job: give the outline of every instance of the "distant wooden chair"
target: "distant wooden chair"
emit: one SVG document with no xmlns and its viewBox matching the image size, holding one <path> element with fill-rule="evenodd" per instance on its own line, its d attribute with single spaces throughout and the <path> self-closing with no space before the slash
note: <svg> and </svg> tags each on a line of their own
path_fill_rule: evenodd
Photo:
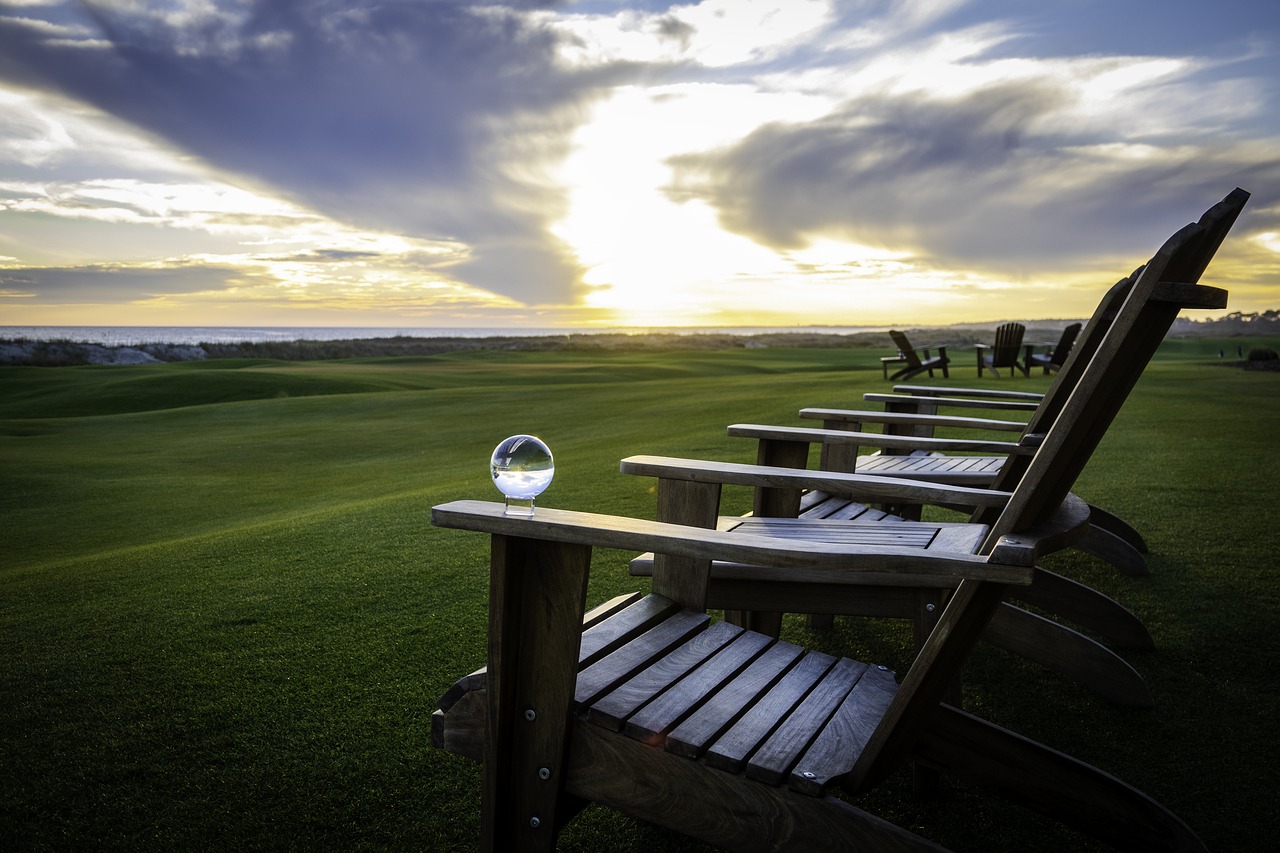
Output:
<svg viewBox="0 0 1280 853">
<path fill-rule="evenodd" d="M 1081 330 L 1083 324 L 1073 323 L 1066 327 L 1057 343 L 1046 353 L 1035 353 L 1035 345 L 1027 345 L 1024 362 L 1028 370 L 1033 367 L 1038 366 L 1042 367 L 1044 375 L 1058 371 L 1065 361 Z"/>
<path fill-rule="evenodd" d="M 1019 323 L 1006 323 L 997 328 L 994 343 L 990 346 L 983 344 L 976 345 L 978 375 L 980 379 L 984 370 L 989 370 L 999 378 L 999 368 L 1008 368 L 1011 372 L 1016 369 L 1029 378 L 1029 368 L 1021 362 L 1025 326 Z"/>
<path fill-rule="evenodd" d="M 949 378 L 948 367 L 949 361 L 945 346 L 938 347 L 938 355 L 931 357 L 929 349 L 922 349 L 923 359 L 915 350 L 903 332 L 894 330 L 889 333 L 899 351 L 899 355 L 881 358 L 882 372 L 886 379 L 898 380 L 910 378 L 927 371 L 931 378 L 935 369 L 941 369 L 944 378 Z M 907 365 L 889 377 L 888 370 L 890 365 L 903 363 Z"/>
<path fill-rule="evenodd" d="M 432 524 L 491 535 L 488 667 L 464 677 L 443 696 L 432 722 L 432 744 L 484 763 L 480 848 L 485 851 L 554 851 L 558 829 L 590 800 L 727 849 L 741 851 L 937 850 L 936 845 L 835 795 L 839 788 L 854 796 L 870 791 L 908 762 L 919 762 L 1049 815 L 1086 834 L 1127 849 L 1204 850 L 1204 845 L 1176 815 L 1111 775 L 946 704 L 973 646 L 995 616 L 1007 591 L 1033 583 L 1037 557 L 1070 541 L 1087 524 L 1088 508 L 1068 490 L 1114 410 L 1114 385 L 1153 336 L 1126 333 L 1144 318 L 1155 274 L 1134 286 L 1133 307 L 1116 324 L 1127 344 L 1096 358 L 1031 461 L 1032 470 L 1011 493 L 973 496 L 999 512 L 993 524 L 962 525 L 953 537 L 940 526 L 921 538 L 922 525 L 898 524 L 867 539 L 771 529 L 768 524 L 718 531 L 721 486 L 698 470 L 647 456 L 624 460 L 623 470 L 659 468 L 658 522 L 540 508 L 533 517 L 510 518 L 499 503 L 460 501 L 432 508 Z M 887 668 L 813 651 L 707 617 L 716 566 L 757 570 L 756 596 L 793 610 L 817 596 L 856 599 L 877 588 L 947 588 L 924 646 L 900 681 Z M 652 595 L 617 598 L 582 617 L 593 548 L 653 551 Z M 930 485 L 843 474 L 840 490 L 908 497 Z M 795 473 L 771 468 L 754 473 L 769 490 Z M 785 582 L 796 571 L 840 587 Z"/>
</svg>

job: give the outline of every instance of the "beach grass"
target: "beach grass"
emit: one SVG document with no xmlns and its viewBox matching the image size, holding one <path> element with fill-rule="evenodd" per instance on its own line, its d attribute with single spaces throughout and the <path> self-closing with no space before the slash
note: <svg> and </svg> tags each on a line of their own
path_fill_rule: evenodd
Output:
<svg viewBox="0 0 1280 853">
<path fill-rule="evenodd" d="M 557 478 L 539 503 L 652 518 L 653 483 L 616 472 L 622 456 L 646 453 L 752 461 L 754 445 L 724 435 L 728 422 L 794 423 L 802 406 L 855 406 L 864 391 L 884 391 L 876 351 L 772 348 L 665 352 L 462 352 L 432 357 L 296 362 L 241 358 L 137 367 L 0 368 L 0 838 L 17 850 L 469 850 L 477 843 L 480 768 L 428 746 L 431 710 L 452 681 L 484 663 L 488 542 L 484 537 L 429 527 L 430 506 L 461 497 L 498 498 L 487 473 L 488 453 L 507 434 L 540 435 L 556 452 Z M 1280 788 L 1280 752 L 1271 733 L 1280 705 L 1280 598 L 1271 565 L 1280 548 L 1275 509 L 1280 375 L 1219 366 L 1218 350 L 1235 353 L 1237 340 L 1182 339 L 1167 341 L 1081 479 L 1078 492 L 1136 524 L 1151 545 L 1149 578 L 1125 578 L 1083 554 L 1054 555 L 1045 564 L 1097 586 L 1143 617 L 1158 642 L 1155 651 L 1126 654 L 1156 695 L 1154 710 L 1116 709 L 1074 684 L 989 647 L 974 654 L 965 699 L 975 712 L 1109 770 L 1171 806 L 1216 850 L 1253 850 L 1271 836 L 1269 794 Z M 862 801 L 868 808 L 957 850 L 1090 850 L 1080 838 L 988 795 L 950 786 L 940 801 L 914 802 L 904 773 Z M 704 850 L 699 844 L 595 807 L 564 831 L 562 851 Z M 905 624 L 843 619 L 831 633 L 812 634 L 796 616 L 784 626 L 788 638 L 906 669 L 910 653 Z M 608 552 L 592 568 L 590 602 L 646 586 L 626 573 L 627 554 Z M 947 384 L 977 386 L 975 371 L 960 363 Z M 997 380 L 1018 389 L 1044 390 L 1048 377 Z M 745 511 L 750 496 L 730 490 L 726 511 Z"/>
</svg>

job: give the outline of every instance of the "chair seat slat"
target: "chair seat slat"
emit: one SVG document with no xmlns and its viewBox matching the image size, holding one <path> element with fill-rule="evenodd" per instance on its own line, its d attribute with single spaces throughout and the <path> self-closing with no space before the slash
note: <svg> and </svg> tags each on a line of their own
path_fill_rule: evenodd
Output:
<svg viewBox="0 0 1280 853">
<path fill-rule="evenodd" d="M 662 596 L 649 595 L 632 605 L 612 615 L 604 621 L 594 625 L 582 634 L 579 658 L 579 667 L 586 667 L 623 645 L 633 637 L 647 630 L 678 609 L 678 604 Z"/>
<path fill-rule="evenodd" d="M 763 635 L 752 632 L 739 639 L 735 646 L 746 646 L 748 641 L 759 642 L 758 651 L 768 646 L 767 650 L 752 659 L 749 666 L 718 682 L 714 681 L 711 672 L 704 681 L 702 673 L 698 673 L 696 680 L 701 683 L 703 693 L 710 693 L 716 686 L 716 702 L 702 705 L 691 715 L 672 730 L 666 741 L 666 750 L 690 758 L 700 756 L 708 744 L 713 742 L 737 720 L 755 697 L 772 688 L 788 671 L 802 653 L 802 648 L 783 642 L 771 644 Z"/>
<path fill-rule="evenodd" d="M 857 470 L 861 473 L 891 476 L 964 475 L 972 479 L 957 482 L 951 484 L 964 484 L 987 483 L 999 473 L 1007 458 L 998 456 L 979 456 L 946 455 L 942 456 L 885 456 L 865 457 L 866 463 L 860 458 Z"/>
<path fill-rule="evenodd" d="M 843 657 L 831 668 L 795 709 L 749 759 L 745 774 L 750 778 L 772 784 L 779 784 L 786 780 L 790 770 L 818 735 L 867 669 L 867 665 Z"/>
<path fill-rule="evenodd" d="M 884 512 L 853 501 L 846 497 L 819 491 L 811 491 L 802 495 L 799 517 L 817 519 L 883 521 L 900 520 Z"/>
<path fill-rule="evenodd" d="M 734 773 L 740 772 L 751 754 L 799 704 L 814 686 L 836 662 L 836 658 L 821 652 L 808 652 L 802 656 L 770 690 L 756 700 L 734 725 L 712 744 L 705 756 L 708 765 Z"/>
<path fill-rule="evenodd" d="M 891 670 L 880 667 L 869 667 L 841 704 L 839 708 L 797 764 L 790 778 L 790 787 L 801 793 L 818 796 L 832 783 L 848 775 L 899 688 Z"/>
<path fill-rule="evenodd" d="M 742 633 L 744 629 L 726 622 L 717 622 L 691 638 L 667 655 L 592 703 L 588 712 L 588 719 L 593 723 L 615 731 L 620 730 L 624 721 L 640 707 L 696 669 Z"/>
<path fill-rule="evenodd" d="M 855 545 L 859 544 L 917 548 L 950 552 L 975 553 L 989 531 L 988 525 L 963 522 L 892 524 L 867 523 L 786 519 L 743 518 L 732 528 L 750 534 Z"/>
<path fill-rule="evenodd" d="M 710 618 L 705 614 L 682 609 L 656 625 L 634 640 L 579 671 L 574 696 L 576 703 L 589 704 L 597 697 L 626 681 L 642 670 L 649 667 L 696 634 L 705 630 Z"/>
</svg>

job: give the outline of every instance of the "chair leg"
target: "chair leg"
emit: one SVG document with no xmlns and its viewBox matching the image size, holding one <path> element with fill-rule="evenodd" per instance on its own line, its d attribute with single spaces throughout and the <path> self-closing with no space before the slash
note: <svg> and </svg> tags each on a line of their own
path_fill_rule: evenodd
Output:
<svg viewBox="0 0 1280 853">
<path fill-rule="evenodd" d="M 1006 597 L 1043 609 L 1096 633 L 1123 648 L 1150 650 L 1154 648 L 1154 640 L 1140 619 L 1113 599 L 1088 586 L 1042 568 L 1037 568 L 1031 586 L 1009 587 Z"/>
<path fill-rule="evenodd" d="M 914 757 L 964 781 L 996 791 L 1003 797 L 1049 815 L 1080 831 L 1122 849 L 1204 851 L 1208 848 L 1180 818 L 1150 797 L 1110 774 L 1055 750 L 947 705 L 940 705 L 930 721 L 929 728 L 916 747 Z"/>
<path fill-rule="evenodd" d="M 533 541 L 494 535 L 491 549 L 490 618 L 484 788 L 482 798 L 481 851 L 554 851 L 565 778 L 564 767 L 579 648 L 591 549 L 586 546 Z"/>
<path fill-rule="evenodd" d="M 810 631 L 831 631 L 834 627 L 834 614 L 807 614 L 807 624 Z"/>
<path fill-rule="evenodd" d="M 1144 557 L 1129 541 L 1101 527 L 1091 524 L 1080 538 L 1071 544 L 1073 548 L 1096 557 L 1111 565 L 1125 575 L 1137 577 L 1149 575 L 1149 567 Z"/>
<path fill-rule="evenodd" d="M 1090 505 L 1090 524 L 1101 528 L 1129 542 L 1134 549 L 1144 554 L 1148 552 L 1148 547 L 1140 533 L 1127 522 L 1110 512 L 1094 505 Z"/>
<path fill-rule="evenodd" d="M 982 638 L 992 644 L 1072 678 L 1107 699 L 1119 705 L 1148 708 L 1154 705 L 1153 697 L 1141 676 L 1134 668 L 1108 648 L 1075 630 L 1012 605 L 1003 604 L 983 632 Z"/>
<path fill-rule="evenodd" d="M 783 616 L 783 612 L 777 611 L 746 610 L 738 609 L 727 609 L 723 611 L 724 620 L 730 624 L 763 634 L 776 639 L 780 635 Z M 829 620 L 827 627 L 831 624 Z"/>
</svg>

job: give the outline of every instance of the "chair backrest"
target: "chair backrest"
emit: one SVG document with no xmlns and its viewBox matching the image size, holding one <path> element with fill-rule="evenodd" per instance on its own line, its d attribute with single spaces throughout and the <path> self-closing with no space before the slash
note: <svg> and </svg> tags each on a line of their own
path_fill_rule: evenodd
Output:
<svg viewBox="0 0 1280 853">
<path fill-rule="evenodd" d="M 1021 354 L 1022 342 L 1025 332 L 1025 326 L 1019 323 L 1006 323 L 997 328 L 991 356 L 991 362 L 994 367 L 1010 367 L 1017 363 Z"/>
<path fill-rule="evenodd" d="M 1221 308 L 1226 306 L 1226 291 L 1186 282 L 1172 281 L 1167 276 L 1179 273 L 1200 262 L 1206 228 L 1199 224 L 1188 225 L 1169 239 L 1137 277 L 1099 345 L 1035 453 L 1025 467 L 1009 500 L 993 526 L 988 545 L 997 537 L 1029 528 L 1046 519 L 1064 500 L 1181 309 L 1185 307 Z"/>
<path fill-rule="evenodd" d="M 1068 491 L 1182 306 L 1225 307 L 1226 291 L 1193 284 L 1169 282 L 1164 276 L 1172 270 L 1181 271 L 1197 259 L 1209 229 L 1192 223 L 1172 236 L 1133 282 L 1123 302 L 1063 408 L 995 524 L 983 551 L 989 554 L 998 537 L 1022 532 L 1047 523 L 1072 499 Z M 965 580 L 958 586 L 861 756 L 849 782 L 859 790 L 875 783 L 904 761 L 1003 598 L 1003 586 L 989 581 Z"/>
<path fill-rule="evenodd" d="M 1093 315 L 1088 321 L 1023 432 L 1023 437 L 1043 435 L 1058 417 L 1087 366 L 1108 332 L 1132 286 L 1145 268 L 1141 267 L 1132 274 L 1113 285 L 1103 297 Z M 1194 284 L 1198 282 L 1249 198 L 1250 193 L 1238 188 L 1208 210 L 1197 223 L 1202 230 L 1198 241 L 1171 258 L 1165 271 L 1165 280 Z M 996 489 L 1011 490 L 1022 480 L 1031 462 L 1031 456 L 1012 455 L 992 485 Z M 979 510 L 974 519 L 986 523 L 993 523 L 996 516 L 993 510 Z"/>
<path fill-rule="evenodd" d="M 918 355 L 914 350 L 904 332 L 892 329 L 889 333 L 891 338 L 904 358 L 909 368 L 919 368 L 923 365 Z"/>
<path fill-rule="evenodd" d="M 1064 363 L 1082 327 L 1082 323 L 1073 323 L 1066 327 L 1051 354 L 1049 359 L 1050 363 L 1060 366 Z"/>
</svg>

